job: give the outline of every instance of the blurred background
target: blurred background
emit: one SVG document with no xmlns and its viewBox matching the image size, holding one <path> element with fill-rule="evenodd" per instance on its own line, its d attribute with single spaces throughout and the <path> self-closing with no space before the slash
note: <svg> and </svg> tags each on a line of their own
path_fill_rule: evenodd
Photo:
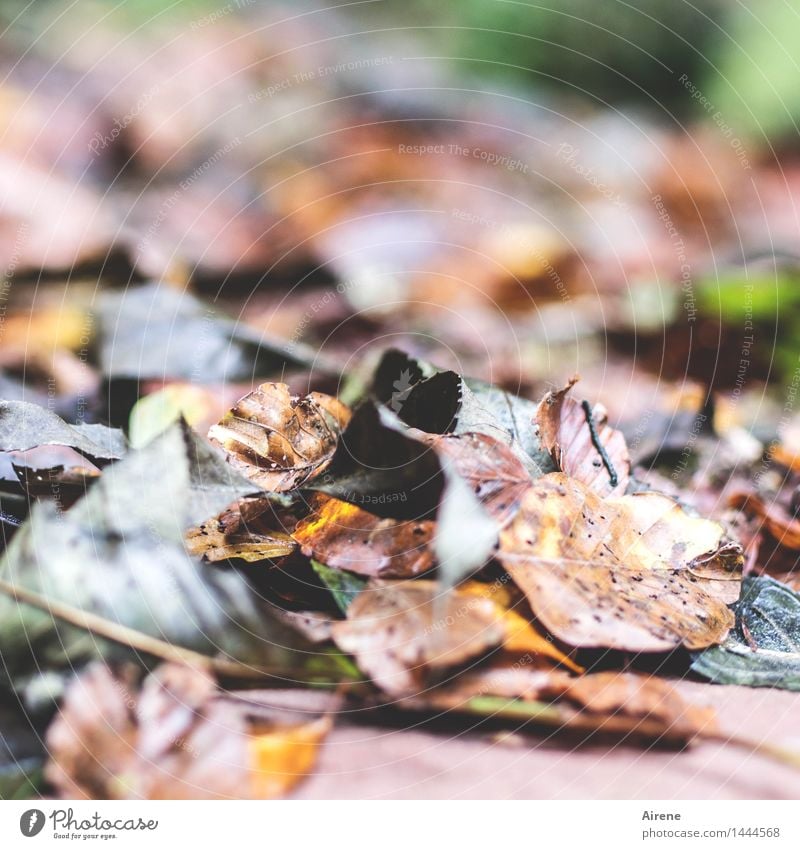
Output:
<svg viewBox="0 0 800 849">
<path fill-rule="evenodd" d="M 634 433 L 654 411 L 708 405 L 752 429 L 773 430 L 797 381 L 800 288 L 797 208 L 800 5 L 793 1 L 567 0 L 461 0 L 456 4 L 370 1 L 341 3 L 191 0 L 171 5 L 140 0 L 122 3 L 5 2 L 2 6 L 0 129 L 1 380 L 4 396 L 36 401 L 51 396 L 62 414 L 125 424 L 136 398 L 164 385 L 188 385 L 208 421 L 254 381 L 279 373 L 300 389 L 358 380 L 359 369 L 382 348 L 395 346 L 533 397 L 574 373 Z"/>
</svg>

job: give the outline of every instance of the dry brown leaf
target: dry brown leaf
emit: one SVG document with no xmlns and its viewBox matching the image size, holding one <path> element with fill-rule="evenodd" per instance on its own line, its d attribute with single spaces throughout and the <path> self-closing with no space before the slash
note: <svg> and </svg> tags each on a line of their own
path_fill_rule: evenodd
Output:
<svg viewBox="0 0 800 849">
<path fill-rule="evenodd" d="M 336 447 L 339 435 L 350 417 L 350 410 L 331 396 L 313 392 L 303 398 L 292 396 L 287 385 L 280 383 L 264 383 L 239 401 L 209 432 L 209 438 L 223 448 L 231 465 L 251 480 L 269 491 L 286 492 L 302 485 L 318 475 L 330 461 Z"/>
<path fill-rule="evenodd" d="M 735 620 L 727 605 L 738 598 L 742 563 L 741 547 L 723 543 L 723 530 L 717 523 L 688 516 L 675 502 L 657 493 L 645 493 L 604 500 L 583 485 L 561 473 L 545 475 L 529 490 L 514 522 L 502 533 L 498 557 L 527 597 L 536 616 L 551 633 L 571 646 L 604 647 L 634 651 L 665 651 L 682 645 L 692 650 L 723 641 Z"/>
<path fill-rule="evenodd" d="M 530 476 L 512 449 L 490 436 L 480 433 L 436 435 L 425 434 L 420 437 L 434 448 L 439 455 L 451 462 L 453 470 L 467 482 L 490 515 L 494 518 L 500 527 L 507 525 L 519 509 L 521 499 L 531 482 Z"/>
<path fill-rule="evenodd" d="M 549 451 L 558 469 L 581 482 L 600 495 L 624 491 L 629 480 L 631 463 L 625 439 L 621 431 L 611 428 L 607 422 L 607 414 L 602 405 L 596 405 L 591 411 L 594 434 L 585 407 L 568 394 L 578 379 L 576 375 L 562 390 L 548 392 L 539 404 L 535 420 L 543 446 Z M 601 445 L 606 457 L 598 449 L 596 442 Z M 610 462 L 615 478 L 605 463 Z"/>
<path fill-rule="evenodd" d="M 117 677 L 104 664 L 94 663 L 68 688 L 60 713 L 48 729 L 46 740 L 50 758 L 45 775 L 61 799 L 193 799 L 232 798 L 261 799 L 284 795 L 313 768 L 316 751 L 331 725 L 327 717 L 298 726 L 265 728 L 251 725 L 246 704 L 218 698 L 215 682 L 207 674 L 184 666 L 164 665 L 146 679 L 139 690 L 132 675 Z"/>
<path fill-rule="evenodd" d="M 395 578 L 411 578 L 428 571 L 433 565 L 433 557 L 429 546 L 435 524 L 429 520 L 417 520 L 405 521 L 379 517 L 355 505 L 323 495 L 317 495 L 312 502 L 312 511 L 309 517 L 298 524 L 293 533 L 294 539 L 300 544 L 303 553 L 332 568 L 343 569 L 372 577 Z"/>
<path fill-rule="evenodd" d="M 382 689 L 391 695 L 405 695 L 420 691 L 429 672 L 459 665 L 500 645 L 505 637 L 505 630 L 493 601 L 454 589 L 449 591 L 437 582 L 423 580 L 394 582 L 376 580 L 360 593 L 348 608 L 346 620 L 333 624 L 333 638 L 340 649 L 355 656 L 359 666 Z"/>
<path fill-rule="evenodd" d="M 271 504 L 265 499 L 243 499 L 219 515 L 186 532 L 185 541 L 188 552 L 209 562 L 215 562 L 232 558 L 252 562 L 289 556 L 296 548 L 296 544 L 288 533 L 282 529 L 284 525 L 276 515 Z"/>
</svg>

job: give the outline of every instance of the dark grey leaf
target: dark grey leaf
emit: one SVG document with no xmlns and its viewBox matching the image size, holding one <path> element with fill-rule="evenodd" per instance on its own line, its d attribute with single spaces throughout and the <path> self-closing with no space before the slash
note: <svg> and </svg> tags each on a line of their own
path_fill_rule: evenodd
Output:
<svg viewBox="0 0 800 849">
<path fill-rule="evenodd" d="M 142 449 L 109 468 L 98 483 L 69 511 L 61 514 L 52 503 L 36 503 L 28 521 L 14 537 L 0 565 L 0 577 L 18 586 L 182 647 L 263 666 L 288 664 L 299 639 L 271 615 L 271 608 L 257 596 L 241 573 L 203 566 L 186 555 L 181 534 L 186 527 L 212 515 L 253 489 L 253 485 L 231 470 L 222 457 L 200 440 L 184 423 L 178 423 Z M 32 657 L 39 669 L 72 666 L 97 655 L 108 656 L 111 648 L 87 631 L 64 623 L 39 610 L 0 596 L 0 652 L 6 673 L 14 680 L 31 669 Z"/>
<path fill-rule="evenodd" d="M 744 579 L 741 598 L 734 606 L 737 624 L 735 629 L 724 643 L 693 655 L 692 670 L 716 683 L 800 690 L 800 595 L 785 585 L 769 577 L 749 577 Z"/>
<path fill-rule="evenodd" d="M 70 425 L 53 412 L 36 405 L 21 401 L 0 401 L 0 451 L 24 451 L 41 446 L 50 445 L 68 446 L 92 460 L 113 460 L 121 458 L 126 452 L 127 446 L 123 431 L 98 424 Z"/>
</svg>

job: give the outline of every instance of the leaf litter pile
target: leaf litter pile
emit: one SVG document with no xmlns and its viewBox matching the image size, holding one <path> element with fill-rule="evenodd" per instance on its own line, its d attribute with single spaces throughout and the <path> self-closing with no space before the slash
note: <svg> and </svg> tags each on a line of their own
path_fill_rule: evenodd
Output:
<svg viewBox="0 0 800 849">
<path fill-rule="evenodd" d="M 20 476 L 20 487 L 47 476 L 50 496 L 31 496 L 29 516 L 10 536 L 0 572 L 0 630 L 6 683 L 31 704 L 60 700 L 60 710 L 46 728 L 45 785 L 57 794 L 98 798 L 271 797 L 287 792 L 309 771 L 338 711 L 345 705 L 358 716 L 394 715 L 554 729 L 579 738 L 676 746 L 721 737 L 712 709 L 687 703 L 653 667 L 670 677 L 690 673 L 716 681 L 799 689 L 800 672 L 795 633 L 800 595 L 772 578 L 750 576 L 742 585 L 743 549 L 725 526 L 634 480 L 624 435 L 608 425 L 603 408 L 581 403 L 575 381 L 533 403 L 389 349 L 349 405 L 321 392 L 295 396 L 284 383 L 263 383 L 242 397 L 205 434 L 192 429 L 178 411 L 139 414 L 152 436 L 132 449 L 121 431 L 100 425 L 73 425 L 33 403 L 6 401 L 0 407 L 0 442 L 7 453 L 55 446 L 93 464 L 91 474 L 65 465 Z M 274 687 L 310 695 L 289 709 L 269 699 Z M 405 382 L 401 399 L 385 390 L 393 368 Z M 791 760 L 792 753 L 760 751 Z"/>
<path fill-rule="evenodd" d="M 758 258 L 780 230 L 797 173 L 757 161 L 745 182 L 728 141 L 698 131 L 675 135 L 639 115 L 637 176 L 610 164 L 604 139 L 627 151 L 632 144 L 626 122 L 597 112 L 592 120 L 470 91 L 426 65 L 426 91 L 447 90 L 446 103 L 425 101 L 411 60 L 346 69 L 329 34 L 343 23 L 333 8 L 293 25 L 294 11 L 277 5 L 206 25 L 161 24 L 158 64 L 138 61 L 152 51 L 149 31 L 125 33 L 126 61 L 114 27 L 94 33 L 96 50 L 70 50 L 51 68 L 22 42 L 0 43 L 0 58 L 12 68 L 0 91 L 16 118 L 1 144 L 0 183 L 10 187 L 0 250 L 6 271 L 0 310 L 0 797 L 177 798 L 272 798 L 290 793 L 316 768 L 326 739 L 338 725 L 383 724 L 524 740 L 687 750 L 706 740 L 798 767 L 798 752 L 726 731 L 712 708 L 675 685 L 684 680 L 800 691 L 800 423 L 792 407 L 798 391 L 794 339 L 780 336 L 774 318 L 793 288 L 755 290 L 747 381 L 736 373 L 745 282 L 767 272 L 724 263 L 746 228 Z M 604 163 L 632 224 L 570 159 L 554 155 L 560 144 Z M 681 300 L 673 239 L 653 198 L 658 196 L 697 271 L 690 316 Z M 461 146 L 525 164 L 525 177 L 476 156 L 406 155 L 439 142 L 444 127 Z M 47 24 L 52 45 L 73 43 L 81 12 Z M 300 67 L 341 70 L 287 87 Z M 591 214 L 557 226 L 570 201 Z M 784 405 L 765 390 L 790 374 Z"/>
</svg>

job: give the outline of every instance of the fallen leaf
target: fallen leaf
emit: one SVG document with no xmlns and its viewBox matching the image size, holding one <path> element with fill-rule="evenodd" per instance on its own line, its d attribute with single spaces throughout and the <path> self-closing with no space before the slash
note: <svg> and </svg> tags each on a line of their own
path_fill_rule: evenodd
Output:
<svg viewBox="0 0 800 849">
<path fill-rule="evenodd" d="M 70 425 L 53 412 L 33 404 L 21 401 L 0 401 L 0 451 L 24 451 L 44 445 L 56 445 L 70 447 L 92 460 L 113 460 L 121 458 L 126 452 L 127 448 L 125 437 L 121 430 L 107 427 L 101 424 L 88 424 Z"/>
<path fill-rule="evenodd" d="M 629 673 L 606 672 L 574 677 L 564 671 L 517 665 L 490 667 L 467 673 L 451 683 L 398 703 L 400 707 L 457 712 L 548 726 L 586 736 L 605 734 L 682 745 L 701 735 L 714 736 L 717 727 L 714 710 L 687 703 L 670 684 L 658 678 Z"/>
<path fill-rule="evenodd" d="M 758 519 L 762 528 L 768 532 L 779 545 L 792 551 L 800 551 L 800 520 L 789 513 L 777 499 L 767 504 L 763 498 L 753 493 L 739 491 L 731 494 L 728 500 L 728 505 Z"/>
<path fill-rule="evenodd" d="M 285 795 L 313 769 L 318 748 L 331 726 L 328 717 L 293 726 L 264 728 L 250 719 L 247 703 L 218 699 L 214 680 L 199 670 L 173 665 L 162 665 L 138 687 L 134 676 L 117 677 L 102 663 L 94 663 L 68 688 L 59 714 L 48 729 L 46 737 L 50 758 L 45 775 L 60 799 L 267 799 Z"/>
<path fill-rule="evenodd" d="M 592 410 L 586 402 L 580 403 L 568 394 L 579 378 L 575 377 L 561 390 L 548 392 L 538 406 L 535 420 L 543 446 L 550 452 L 557 469 L 578 480 L 600 495 L 606 495 L 615 491 L 624 492 L 629 480 L 631 463 L 624 435 L 608 425 L 606 410 L 597 404 Z"/>
<path fill-rule="evenodd" d="M 584 485 L 560 472 L 543 477 L 528 491 L 519 514 L 501 536 L 499 559 L 526 595 L 537 618 L 560 640 L 577 647 L 604 647 L 634 651 L 666 651 L 681 645 L 694 650 L 721 642 L 735 622 L 727 604 L 738 598 L 742 562 L 741 547 L 723 543 L 723 529 L 714 522 L 688 516 L 676 503 L 662 495 L 650 492 L 603 500 Z"/>
<path fill-rule="evenodd" d="M 429 545 L 432 535 L 434 522 L 427 520 L 401 520 L 379 517 L 353 504 L 319 494 L 312 499 L 310 515 L 298 524 L 292 535 L 299 544 L 304 554 L 332 568 L 341 569 L 370 577 L 409 578 L 422 574 L 432 568 L 433 560 Z"/>
<path fill-rule="evenodd" d="M 304 398 L 293 397 L 285 383 L 265 383 L 247 395 L 209 431 L 209 439 L 222 447 L 233 467 L 267 491 L 286 492 L 306 484 L 323 471 L 334 455 L 340 434 L 350 418 L 350 411 L 333 397 L 314 392 Z"/>
<path fill-rule="evenodd" d="M 469 485 L 488 514 L 493 517 L 499 528 L 509 523 L 518 510 L 522 497 L 531 484 L 531 477 L 519 459 L 508 446 L 485 434 L 479 433 L 466 433 L 462 435 L 427 435 L 423 438 L 436 452 L 441 459 L 449 462 L 451 469 Z"/>
<path fill-rule="evenodd" d="M 210 562 L 238 559 L 253 563 L 269 559 L 278 559 L 289 555 L 298 547 L 284 527 L 283 523 L 268 498 L 241 500 L 220 514 L 187 531 L 185 536 L 186 546 L 190 554 Z"/>
<path fill-rule="evenodd" d="M 253 484 L 236 474 L 218 453 L 179 422 L 147 446 L 109 467 L 91 490 L 68 511 L 60 514 L 51 502 L 36 503 L 28 521 L 17 531 L 0 564 L 0 577 L 16 586 L 35 592 L 49 602 L 66 604 L 76 611 L 99 615 L 112 624 L 211 656 L 222 655 L 240 663 L 287 668 L 302 660 L 292 650 L 306 643 L 271 615 L 271 606 L 257 595 L 243 575 L 233 570 L 211 568 L 191 559 L 184 550 L 183 533 L 187 526 L 253 490 Z M 4 595 L 0 596 L 0 648 L 4 661 L 4 673 L 12 677 L 26 673 L 32 652 L 40 669 L 73 667 L 92 657 L 119 655 L 121 647 L 96 638 L 88 629 L 65 623 L 52 614 Z"/>
<path fill-rule="evenodd" d="M 431 434 L 458 434 L 475 433 L 484 434 L 509 447 L 531 476 L 538 477 L 544 470 L 539 462 L 538 445 L 533 455 L 524 447 L 517 428 L 511 428 L 494 414 L 495 408 L 501 408 L 507 417 L 513 417 L 513 411 L 506 403 L 511 396 L 504 396 L 502 392 L 494 393 L 483 392 L 481 397 L 472 390 L 463 377 L 454 372 L 444 371 L 418 382 L 399 405 L 398 416 L 410 426 Z M 521 428 L 533 434 L 533 424 L 529 419 Z M 537 440 L 534 433 L 528 440 Z"/>
<path fill-rule="evenodd" d="M 383 690 L 392 695 L 405 695 L 418 692 L 431 672 L 457 666 L 500 645 L 504 637 L 504 629 L 492 601 L 455 590 L 447 590 L 437 582 L 419 580 L 402 582 L 372 581 L 347 608 L 347 620 L 333 624 L 333 637 L 339 649 L 354 655 L 360 668 Z"/>
<path fill-rule="evenodd" d="M 800 690 L 800 594 L 774 579 L 765 577 L 746 577 L 743 582 L 742 596 L 735 606 L 737 627 L 722 644 L 697 653 L 692 664 L 692 670 L 715 683 Z"/>
</svg>

